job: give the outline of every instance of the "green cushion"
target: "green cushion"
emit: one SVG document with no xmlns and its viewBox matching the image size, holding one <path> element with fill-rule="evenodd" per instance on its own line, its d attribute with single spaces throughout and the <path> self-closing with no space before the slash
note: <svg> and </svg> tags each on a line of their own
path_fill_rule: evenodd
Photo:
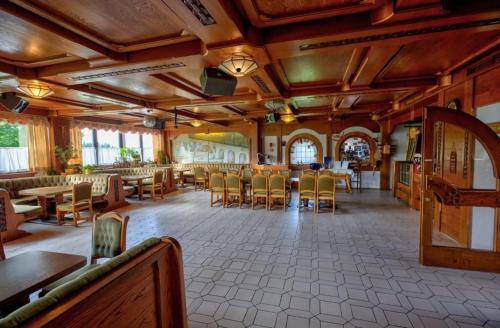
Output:
<svg viewBox="0 0 500 328">
<path fill-rule="evenodd" d="M 131 257 L 133 257 L 137 255 L 147 249 L 161 242 L 161 238 L 152 237 L 134 246 L 126 251 L 125 254 L 127 254 Z"/>
<path fill-rule="evenodd" d="M 44 296 L 41 298 L 52 298 L 58 301 L 62 300 L 63 299 L 67 296 L 78 290 L 89 283 L 87 282 L 89 281 L 81 279 L 80 276 L 77 277 L 61 285 L 54 288 L 54 289 L 50 291 Z"/>
<path fill-rule="evenodd" d="M 0 319 L 0 328 L 18 327 L 39 313 L 48 308 L 57 302 L 57 300 L 51 297 L 42 297 L 28 304 L 27 304 L 11 313 L 7 317 Z"/>
<path fill-rule="evenodd" d="M 16 214 L 23 214 L 27 216 L 35 216 L 41 213 L 42 208 L 40 206 L 36 205 L 19 205 L 13 204 L 14 210 Z"/>
<path fill-rule="evenodd" d="M 82 274 L 92 269 L 98 265 L 96 264 L 91 264 L 86 266 L 85 266 L 69 274 L 47 286 L 43 288 L 39 295 L 39 296 L 43 296 L 45 295 L 54 289 L 76 278 Z"/>
<path fill-rule="evenodd" d="M 125 192 L 131 192 L 135 190 L 135 186 L 129 185 L 124 185 L 123 188 Z"/>
<path fill-rule="evenodd" d="M 105 257 L 110 258 L 115 256 L 119 254 L 120 248 L 120 243 L 121 231 L 122 223 L 112 218 L 108 218 L 106 219 L 102 219 L 96 220 L 94 227 L 93 239 L 92 248 L 92 256 L 99 257 Z"/>
<path fill-rule="evenodd" d="M 27 196 L 23 197 L 14 199 L 11 199 L 12 204 L 19 205 L 24 205 L 32 203 L 36 203 L 38 198 L 36 197 L 38 196 Z"/>
<path fill-rule="evenodd" d="M 101 265 L 103 265 L 107 266 L 111 269 L 115 268 L 129 260 L 131 257 L 130 255 L 125 252 L 125 253 L 122 254 L 112 258 L 106 262 Z"/>
<path fill-rule="evenodd" d="M 99 265 L 95 267 L 79 276 L 76 280 L 83 280 L 89 283 L 99 278 L 111 270 L 111 268 L 107 266 Z"/>
</svg>

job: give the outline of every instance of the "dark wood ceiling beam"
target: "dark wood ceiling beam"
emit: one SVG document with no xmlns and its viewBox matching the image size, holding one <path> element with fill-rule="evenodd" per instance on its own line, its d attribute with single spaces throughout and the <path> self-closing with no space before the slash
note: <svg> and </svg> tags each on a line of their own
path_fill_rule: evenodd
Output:
<svg viewBox="0 0 500 328">
<path fill-rule="evenodd" d="M 244 111 L 240 109 L 236 106 L 232 105 L 223 105 L 222 107 L 227 110 L 234 114 L 235 114 L 241 117 L 245 117 L 246 115 Z"/>
<path fill-rule="evenodd" d="M 184 110 L 180 109 L 174 110 L 176 109 L 165 109 L 157 108 L 157 110 L 175 115 L 176 111 L 178 116 L 181 116 L 196 120 L 197 120 L 212 124 L 225 127 L 228 125 L 227 124 L 219 122 L 213 121 L 211 121 L 198 114 L 189 112 L 189 111 Z"/>
<path fill-rule="evenodd" d="M 428 87 L 437 85 L 437 78 L 424 78 L 422 79 L 417 79 L 393 81 L 389 80 L 381 82 L 375 83 L 369 86 L 360 86 L 352 87 L 347 90 L 342 90 L 342 86 L 337 84 L 323 85 L 317 85 L 308 87 L 292 88 L 285 91 L 284 96 L 288 98 L 293 97 L 310 96 L 331 95 L 338 96 L 362 94 L 380 93 L 406 90 L 416 88 Z"/>
<path fill-rule="evenodd" d="M 120 53 L 107 48 L 70 30 L 62 27 L 45 18 L 35 14 L 21 6 L 5 0 L 0 2 L 0 10 L 39 27 L 84 47 L 92 50 L 102 55 L 118 61 L 126 60 L 126 54 Z"/>
<path fill-rule="evenodd" d="M 178 81 L 171 77 L 164 74 L 153 74 L 151 76 L 164 82 L 172 86 L 188 93 L 202 99 L 209 100 L 213 98 L 207 95 L 206 95 L 201 92 L 190 87 Z"/>
<path fill-rule="evenodd" d="M 126 103 L 137 106 L 150 108 L 154 106 L 153 105 L 144 100 L 130 97 L 122 95 L 98 88 L 92 85 L 88 84 L 81 84 L 77 85 L 73 85 L 68 87 L 68 89 L 74 90 L 94 95 L 101 97 L 107 98 L 121 102 Z"/>
</svg>

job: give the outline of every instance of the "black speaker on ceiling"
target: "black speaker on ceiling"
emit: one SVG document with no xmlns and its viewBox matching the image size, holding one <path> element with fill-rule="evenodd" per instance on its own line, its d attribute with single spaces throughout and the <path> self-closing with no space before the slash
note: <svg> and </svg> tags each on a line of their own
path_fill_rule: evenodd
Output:
<svg viewBox="0 0 500 328">
<path fill-rule="evenodd" d="M 265 114 L 265 122 L 266 124 L 270 124 L 278 122 L 280 119 L 281 118 L 279 113 L 276 113 L 272 112 L 274 113 L 269 113 Z"/>
<path fill-rule="evenodd" d="M 7 93 L 2 93 L 0 97 L 0 104 L 4 106 L 9 111 L 17 113 L 21 113 L 28 107 L 29 103 L 29 102 L 17 96 L 15 92 L 5 92 Z"/>
<path fill-rule="evenodd" d="M 203 93 L 211 95 L 218 95 L 229 96 L 233 95 L 236 87 L 237 81 L 236 77 L 228 74 L 216 68 L 205 68 L 202 73 L 200 77 L 201 87 Z"/>
<path fill-rule="evenodd" d="M 155 129 L 159 129 L 164 130 L 165 128 L 165 122 L 166 121 L 156 120 L 156 122 L 153 128 Z"/>
</svg>

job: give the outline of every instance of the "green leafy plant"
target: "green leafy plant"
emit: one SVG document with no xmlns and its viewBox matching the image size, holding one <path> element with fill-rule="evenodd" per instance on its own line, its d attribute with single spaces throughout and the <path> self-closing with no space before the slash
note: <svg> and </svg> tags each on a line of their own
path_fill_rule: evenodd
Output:
<svg viewBox="0 0 500 328">
<path fill-rule="evenodd" d="M 59 161 L 60 162 L 63 169 L 69 168 L 68 167 L 68 161 L 74 156 L 73 145 L 69 144 L 64 148 L 57 145 L 55 147 L 55 153 L 56 157 Z"/>
<path fill-rule="evenodd" d="M 121 148 L 120 149 L 120 159 L 122 163 L 135 162 L 139 162 L 140 160 L 140 156 L 139 152 L 135 150 L 130 148 L 123 147 Z"/>
<path fill-rule="evenodd" d="M 82 170 L 84 174 L 89 174 L 94 173 L 96 169 L 95 166 L 91 165 L 85 165 Z"/>
<path fill-rule="evenodd" d="M 159 150 L 161 151 L 158 151 L 158 154 L 159 164 L 168 164 L 169 160 L 168 157 L 163 150 Z"/>
<path fill-rule="evenodd" d="M 53 176 L 58 174 L 57 173 L 55 169 L 51 167 L 51 168 L 48 169 L 46 174 L 49 176 Z"/>
</svg>

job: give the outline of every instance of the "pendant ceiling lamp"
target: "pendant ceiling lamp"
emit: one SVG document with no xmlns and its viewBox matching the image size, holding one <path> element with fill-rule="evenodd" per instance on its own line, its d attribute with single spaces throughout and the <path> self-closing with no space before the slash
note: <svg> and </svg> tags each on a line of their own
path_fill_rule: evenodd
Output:
<svg viewBox="0 0 500 328">
<path fill-rule="evenodd" d="M 257 63 L 253 57 L 243 54 L 234 54 L 229 58 L 225 60 L 219 65 L 219 69 L 220 69 L 227 73 L 236 77 L 241 77 L 251 73 L 255 71 L 258 67 Z"/>
<path fill-rule="evenodd" d="M 54 92 L 50 87 L 43 85 L 35 83 L 25 83 L 18 85 L 17 90 L 29 96 L 30 97 L 39 99 L 47 97 L 53 94 Z"/>
<path fill-rule="evenodd" d="M 192 120 L 190 124 L 194 127 L 200 127 L 203 123 L 202 121 L 198 120 Z"/>
</svg>

